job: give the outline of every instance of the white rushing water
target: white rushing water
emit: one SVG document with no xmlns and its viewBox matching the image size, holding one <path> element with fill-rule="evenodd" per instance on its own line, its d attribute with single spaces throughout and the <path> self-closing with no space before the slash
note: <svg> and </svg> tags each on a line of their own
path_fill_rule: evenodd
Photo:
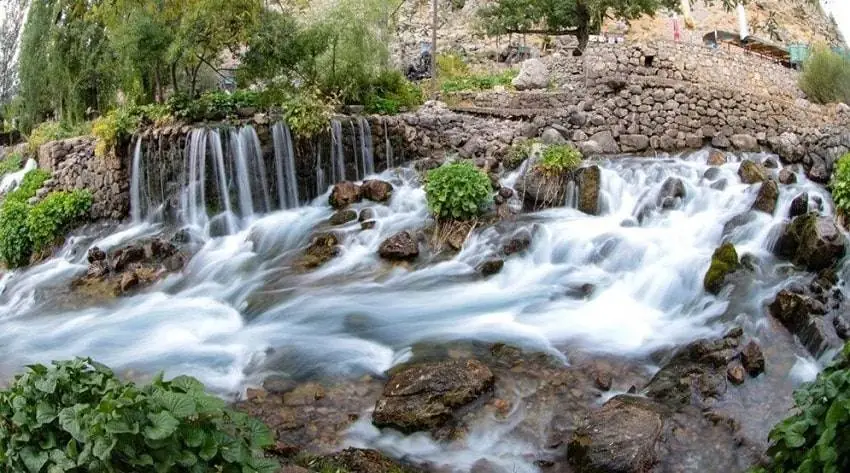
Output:
<svg viewBox="0 0 850 473">
<path fill-rule="evenodd" d="M 224 236 L 206 239 L 185 269 L 137 295 L 115 300 L 77 302 L 68 306 L 57 294 L 85 271 L 84 250 L 92 246 L 109 248 L 158 230 L 158 226 L 142 221 L 104 238 L 73 238 L 60 256 L 27 270 L 7 273 L 0 280 L 0 346 L 8 372 L 26 363 L 86 355 L 121 370 L 194 375 L 220 394 L 237 394 L 262 374 L 279 373 L 292 376 L 380 374 L 405 357 L 415 343 L 461 340 L 500 341 L 560 355 L 565 345 L 590 352 L 638 358 L 703 337 L 722 334 L 733 322 L 756 326 L 763 317 L 762 303 L 789 277 L 769 249 L 794 197 L 805 191 L 824 200 L 824 213 L 832 213 L 828 193 L 798 172 L 798 184 L 782 186 L 775 216 L 760 214 L 727 235 L 741 255 L 750 254 L 761 263 L 755 282 L 741 294 L 707 295 L 702 279 L 715 248 L 722 242 L 724 223 L 750 208 L 759 187 L 740 183 L 736 161 L 720 167 L 714 179 L 706 179 L 706 151 L 678 159 L 625 158 L 599 163 L 602 168 L 602 216 L 589 216 L 567 206 L 526 215 L 473 233 L 459 254 L 447 260 L 424 253 L 412 267 L 391 266 L 376 257 L 379 244 L 397 231 L 423 229 L 429 218 L 424 192 L 413 170 L 388 170 L 379 176 L 396 186 L 388 206 L 362 202 L 354 209 L 374 208 L 376 228 L 362 231 L 357 221 L 338 228 L 343 248 L 340 255 L 312 273 L 295 270 L 291 265 L 332 214 L 326 193 L 308 205 L 255 216 L 251 223 Z M 352 442 L 463 466 L 487 452 L 511 455 L 517 444 L 496 444 L 502 432 L 485 426 L 471 432 L 467 449 L 449 454 L 427 437 L 380 433 L 363 420 L 352 430 Z M 204 153 L 192 154 L 185 196 L 190 222 L 206 225 L 202 180 Z M 507 258 L 503 271 L 486 279 L 477 275 L 476 266 L 498 254 L 505 239 L 518 231 L 533 234 L 530 250 Z M 653 202 L 667 177 L 681 178 L 687 195 L 676 209 L 647 213 L 639 225 L 635 218 L 644 202 Z M 802 358 L 791 376 L 809 380 L 816 364 Z M 217 133 L 196 130 L 190 139 L 197 145 L 207 139 L 215 151 Z M 590 297 L 575 296 L 575 289 L 591 283 L 595 289 Z M 278 156 L 278 173 L 290 171 L 283 156 Z M 280 197 L 290 204 L 287 177 Z M 522 462 L 516 471 L 536 471 L 532 464 Z"/>
</svg>

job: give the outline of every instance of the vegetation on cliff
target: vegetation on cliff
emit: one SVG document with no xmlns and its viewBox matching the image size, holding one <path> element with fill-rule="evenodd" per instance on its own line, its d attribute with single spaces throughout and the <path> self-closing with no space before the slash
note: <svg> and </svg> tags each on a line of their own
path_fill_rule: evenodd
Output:
<svg viewBox="0 0 850 473">
<path fill-rule="evenodd" d="M 799 86 L 811 101 L 824 104 L 841 102 L 850 103 L 850 61 L 840 55 L 825 47 L 820 47 L 815 49 L 805 64 L 799 79 Z"/>
<path fill-rule="evenodd" d="M 850 213 L 850 152 L 837 160 L 829 186 L 835 204 L 838 209 L 845 214 Z"/>
<path fill-rule="evenodd" d="M 273 442 L 273 435 L 262 422 L 226 408 L 223 401 L 206 393 L 202 384 L 193 378 L 181 376 L 165 382 L 160 374 L 148 385 L 141 386 L 119 380 L 110 369 L 89 359 L 79 359 L 71 361 L 54 362 L 52 366 L 33 365 L 15 379 L 8 389 L 0 392 L 0 463 L 6 471 L 32 472 L 94 471 L 107 472 L 209 472 L 273 473 L 279 469 L 278 463 L 263 456 L 263 449 Z"/>
<path fill-rule="evenodd" d="M 580 152 L 571 145 L 549 145 L 544 148 L 539 162 L 535 166 L 546 175 L 560 175 L 565 173 L 574 171 L 581 164 L 582 156 Z"/>
</svg>

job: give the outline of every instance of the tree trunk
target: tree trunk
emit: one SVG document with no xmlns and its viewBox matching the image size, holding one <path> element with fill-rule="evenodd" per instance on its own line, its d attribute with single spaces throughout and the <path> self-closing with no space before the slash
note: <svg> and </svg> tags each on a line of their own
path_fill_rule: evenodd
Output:
<svg viewBox="0 0 850 473">
<path fill-rule="evenodd" d="M 171 78 L 174 96 L 179 95 L 179 87 L 177 79 L 177 60 L 171 63 L 170 71 L 171 73 Z"/>
<path fill-rule="evenodd" d="M 574 56 L 579 56 L 583 55 L 589 41 L 590 25 L 591 17 L 587 7 L 584 3 L 578 2 L 576 6 L 576 29 L 575 34 L 578 40 L 578 46 L 573 53 Z"/>
</svg>

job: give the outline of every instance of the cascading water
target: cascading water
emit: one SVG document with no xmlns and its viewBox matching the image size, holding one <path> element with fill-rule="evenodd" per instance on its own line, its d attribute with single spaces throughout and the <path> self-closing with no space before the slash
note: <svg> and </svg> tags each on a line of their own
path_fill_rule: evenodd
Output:
<svg viewBox="0 0 850 473">
<path fill-rule="evenodd" d="M 345 156 L 343 142 L 342 123 L 338 120 L 334 118 L 331 122 L 331 153 L 332 177 L 334 182 L 340 182 L 346 180 L 345 161 Z"/>
<path fill-rule="evenodd" d="M 394 160 L 392 144 L 391 143 L 387 125 L 386 121 L 383 121 L 383 125 L 385 146 L 386 169 L 391 169 L 394 164 L 393 160 Z"/>
<path fill-rule="evenodd" d="M 131 168 L 130 200 L 131 214 L 132 223 L 140 223 L 142 219 L 141 182 L 144 179 L 141 173 L 142 149 L 142 139 L 141 137 L 136 140 Z"/>
<path fill-rule="evenodd" d="M 371 128 L 367 120 L 363 117 L 357 117 L 358 130 L 360 139 L 361 157 L 363 176 L 364 177 L 375 173 Z"/>
<path fill-rule="evenodd" d="M 280 208 L 285 209 L 297 207 L 299 204 L 298 187 L 296 177 L 294 149 L 290 129 L 286 124 L 279 122 L 273 126 L 272 131 L 274 143 L 275 165 Z"/>
<path fill-rule="evenodd" d="M 705 151 L 676 159 L 624 158 L 601 162 L 602 216 L 588 216 L 568 206 L 526 215 L 474 232 L 458 254 L 449 259 L 425 252 L 412 267 L 390 267 L 376 256 L 380 243 L 398 231 L 421 229 L 429 219 L 425 194 L 414 170 L 381 174 L 396 187 L 387 206 L 364 202 L 351 206 L 354 211 L 373 208 L 376 226 L 362 231 L 358 221 L 336 228 L 343 250 L 327 264 L 311 272 L 291 270 L 304 248 L 334 212 L 327 204 L 327 191 L 311 204 L 257 216 L 247 226 L 220 237 L 209 238 L 181 273 L 171 275 L 149 290 L 105 304 L 93 302 L 69 308 L 50 294 L 86 272 L 85 248 L 114 248 L 138 233 L 130 230 L 104 238 L 83 237 L 71 240 L 58 257 L 24 271 L 7 273 L 0 281 L 0 352 L 7 372 L 27 363 L 80 355 L 91 356 L 120 370 L 195 375 L 220 394 L 232 395 L 271 372 L 294 378 L 379 374 L 409 357 L 412 347 L 422 343 L 461 341 L 501 342 L 561 355 L 566 347 L 595 355 L 624 357 L 638 364 L 651 363 L 650 355 L 700 338 L 723 334 L 733 322 L 760 336 L 769 336 L 762 303 L 787 282 L 789 267 L 770 253 L 775 226 L 783 222 L 793 198 L 805 191 L 828 203 L 822 211 L 831 215 L 829 194 L 798 172 L 798 183 L 781 187 L 775 216 L 762 213 L 724 236 L 724 223 L 750 208 L 757 188 L 739 182 L 736 162 L 722 165 L 714 178 L 706 177 Z M 349 433 L 351 444 L 390 447 L 398 454 L 467 471 L 484 452 L 508 470 L 526 473 L 539 471 L 505 428 L 490 436 L 474 427 L 464 448 L 449 448 L 419 437 L 379 432 L 364 421 Z M 204 187 L 207 149 L 212 150 L 217 189 L 226 210 L 234 175 L 225 168 L 217 131 L 198 129 L 190 134 L 184 209 L 189 223 L 205 226 Z M 761 269 L 747 290 L 717 297 L 705 293 L 701 281 L 713 251 L 724 238 L 759 261 Z M 285 126 L 274 126 L 275 168 L 283 208 L 297 204 L 291 142 Z M 518 230 L 532 234 L 530 250 L 507 258 L 501 273 L 482 279 L 475 269 L 483 262 L 499 256 L 505 240 Z M 674 209 L 638 214 L 644 203 L 654 201 L 666 178 L 681 178 L 687 195 Z M 333 180 L 343 177 L 340 122 L 331 124 Z M 779 357 L 793 361 L 799 352 L 787 338 L 775 341 Z M 790 384 L 781 368 L 772 365 L 770 376 Z M 579 287 L 593 287 L 592 295 L 575 295 Z M 774 394 L 767 392 L 758 401 L 767 403 Z M 511 185 L 517 176 L 507 176 L 502 185 Z"/>
</svg>

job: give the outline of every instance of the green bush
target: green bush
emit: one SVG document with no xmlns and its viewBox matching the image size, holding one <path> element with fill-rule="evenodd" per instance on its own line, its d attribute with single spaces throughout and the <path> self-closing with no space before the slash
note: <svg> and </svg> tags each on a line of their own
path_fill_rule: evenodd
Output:
<svg viewBox="0 0 850 473">
<path fill-rule="evenodd" d="M 241 90 L 231 93 L 220 91 L 206 92 L 196 99 L 183 95 L 178 95 L 170 98 L 167 103 L 167 107 L 171 115 L 176 118 L 194 122 L 212 120 L 220 120 L 237 116 L 240 109 L 259 106 L 262 100 L 261 93 L 245 90 Z"/>
<path fill-rule="evenodd" d="M 799 86 L 810 100 L 821 104 L 839 102 L 850 103 L 850 61 L 827 48 L 821 47 L 815 49 L 810 57 L 805 63 L 799 79 Z"/>
<path fill-rule="evenodd" d="M 436 61 L 438 77 L 447 79 L 451 79 L 469 76 L 469 67 L 459 55 L 450 53 L 439 53 L 437 56 Z"/>
<path fill-rule="evenodd" d="M 439 219 L 469 220 L 479 216 L 485 207 L 490 203 L 492 190 L 490 181 L 486 173 L 479 169 L 469 162 L 458 162 L 444 165 L 427 173 L 425 188 L 428 205 L 432 213 Z"/>
<path fill-rule="evenodd" d="M 497 86 L 503 86 L 509 89 L 512 88 L 512 80 L 517 76 L 518 71 L 514 69 L 510 69 L 500 73 L 462 76 L 452 78 L 440 79 L 441 83 L 441 91 L 444 93 L 449 93 L 465 91 L 479 91 L 492 89 Z"/>
<path fill-rule="evenodd" d="M 541 160 L 536 164 L 538 169 L 547 174 L 558 175 L 575 170 L 580 165 L 582 157 L 581 153 L 576 149 L 569 145 L 550 145 L 543 149 Z"/>
<path fill-rule="evenodd" d="M 394 70 L 381 72 L 371 85 L 371 90 L 367 97 L 364 105 L 367 112 L 382 114 L 397 114 L 403 109 L 411 109 L 423 104 L 423 94 L 420 88 L 406 79 L 401 72 Z"/>
<path fill-rule="evenodd" d="M 93 123 L 92 128 L 92 133 L 97 139 L 95 147 L 95 155 L 101 157 L 114 152 L 116 147 L 122 139 L 129 137 L 139 126 L 141 122 L 141 116 L 126 108 L 120 108 L 110 111 L 105 115 L 96 119 Z"/>
<path fill-rule="evenodd" d="M 7 174 L 15 172 L 21 169 L 23 162 L 22 156 L 18 153 L 11 153 L 10 155 L 6 156 L 4 160 L 0 161 L 0 178 Z"/>
<path fill-rule="evenodd" d="M 7 267 L 12 268 L 24 266 L 29 263 L 32 252 L 32 243 L 27 225 L 27 218 L 30 208 L 27 203 L 19 201 L 7 199 L 0 210 L 0 255 Z"/>
<path fill-rule="evenodd" d="M 33 251 L 37 253 L 49 248 L 54 241 L 82 219 L 89 211 L 93 202 L 91 194 L 84 190 L 75 190 L 71 192 L 57 192 L 51 193 L 29 211 L 26 222 Z"/>
<path fill-rule="evenodd" d="M 837 208 L 846 213 L 850 212 L 850 153 L 847 153 L 836 162 L 835 167 L 829 186 L 834 201 Z"/>
<path fill-rule="evenodd" d="M 754 470 L 763 473 L 837 473 L 850 471 L 850 344 L 847 344 L 835 362 L 824 370 L 815 381 L 800 388 L 794 393 L 795 413 L 775 426 L 769 436 L 771 443 L 768 454 L 772 461 L 768 467 Z"/>
<path fill-rule="evenodd" d="M 530 157 L 533 149 L 534 145 L 538 143 L 539 141 L 535 139 L 525 139 L 518 142 L 515 142 L 508 151 L 503 163 L 506 169 L 511 170 L 518 168 L 522 163 L 524 161 Z"/>
<path fill-rule="evenodd" d="M 285 120 L 294 134 L 299 136 L 310 137 L 327 128 L 334 109 L 333 103 L 323 97 L 318 89 L 303 89 L 296 92 L 284 93 L 283 99 L 280 104 L 283 110 Z"/>
<path fill-rule="evenodd" d="M 0 463 L 6 471 L 29 472 L 182 472 L 274 473 L 279 467 L 276 462 L 263 458 L 262 449 L 272 443 L 273 438 L 267 427 L 259 421 L 225 408 L 224 401 L 205 393 L 203 385 L 195 379 L 183 376 L 165 382 L 160 375 L 150 385 L 140 386 L 119 380 L 111 370 L 88 359 L 79 359 L 72 361 L 54 362 L 52 366 L 32 365 L 23 375 L 17 375 L 10 389 L 0 392 Z"/>
</svg>

